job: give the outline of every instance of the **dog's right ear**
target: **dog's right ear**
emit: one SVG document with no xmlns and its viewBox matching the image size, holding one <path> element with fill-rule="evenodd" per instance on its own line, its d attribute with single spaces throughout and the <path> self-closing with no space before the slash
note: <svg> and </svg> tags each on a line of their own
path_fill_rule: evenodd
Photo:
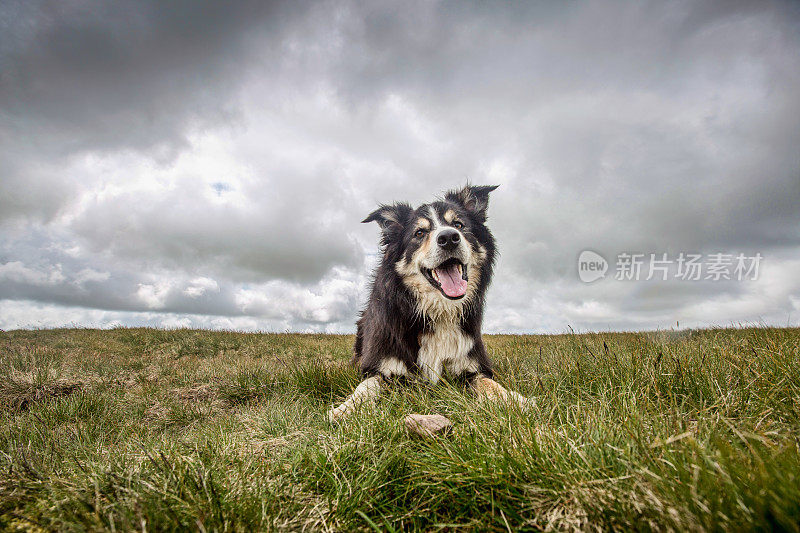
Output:
<svg viewBox="0 0 800 533">
<path fill-rule="evenodd" d="M 461 205 L 468 211 L 472 213 L 482 222 L 486 222 L 486 213 L 488 206 L 489 194 L 500 186 L 496 185 L 486 186 L 474 186 L 467 184 L 463 189 L 449 192 L 446 194 L 445 199 Z"/>
<path fill-rule="evenodd" d="M 389 205 L 382 205 L 377 209 L 368 215 L 361 223 L 368 223 L 373 221 L 377 221 L 384 232 L 389 230 L 395 227 L 402 228 L 408 215 L 412 210 L 409 204 L 401 203 Z"/>
</svg>

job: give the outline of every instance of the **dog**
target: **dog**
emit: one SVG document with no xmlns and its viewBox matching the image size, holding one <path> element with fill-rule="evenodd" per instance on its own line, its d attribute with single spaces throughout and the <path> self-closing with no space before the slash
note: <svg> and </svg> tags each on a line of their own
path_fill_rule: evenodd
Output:
<svg viewBox="0 0 800 533">
<path fill-rule="evenodd" d="M 495 239 L 486 224 L 489 195 L 497 186 L 469 186 L 449 192 L 442 198 L 414 209 L 406 202 L 382 205 L 364 219 L 363 223 L 378 222 L 381 229 L 382 259 L 374 274 L 370 297 L 358 320 L 353 362 L 360 368 L 363 380 L 345 401 L 328 412 L 328 421 L 335 423 L 350 415 L 363 403 L 375 401 L 386 384 L 397 378 L 418 376 L 435 385 L 445 371 L 466 378 L 481 400 L 490 399 L 510 400 L 525 405 L 530 401 L 517 393 L 506 389 L 493 380 L 492 365 L 481 336 L 484 302 L 487 289 L 491 281 L 496 254 Z"/>
</svg>

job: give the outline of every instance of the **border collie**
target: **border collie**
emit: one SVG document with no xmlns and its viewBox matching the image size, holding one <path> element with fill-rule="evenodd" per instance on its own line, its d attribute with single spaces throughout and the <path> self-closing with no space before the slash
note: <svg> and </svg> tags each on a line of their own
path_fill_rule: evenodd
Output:
<svg viewBox="0 0 800 533">
<path fill-rule="evenodd" d="M 407 203 L 383 204 L 362 222 L 378 222 L 381 228 L 382 260 L 375 273 L 370 298 L 357 323 L 354 359 L 364 379 L 344 402 L 328 412 L 329 421 L 336 422 L 350 414 L 362 403 L 375 401 L 382 387 L 394 377 L 419 376 L 432 383 L 437 383 L 445 370 L 456 376 L 465 376 L 480 399 L 504 399 L 526 404 L 529 400 L 517 393 L 507 390 L 493 380 L 492 366 L 481 337 L 481 328 L 485 295 L 491 280 L 496 251 L 495 240 L 486 225 L 489 194 L 498 186 L 467 186 L 461 190 L 449 192 L 441 199 L 414 209 Z"/>
</svg>

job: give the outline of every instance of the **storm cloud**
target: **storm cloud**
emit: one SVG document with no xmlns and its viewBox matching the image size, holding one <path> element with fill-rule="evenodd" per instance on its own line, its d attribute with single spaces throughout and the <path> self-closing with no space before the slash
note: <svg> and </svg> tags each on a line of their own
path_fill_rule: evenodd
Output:
<svg viewBox="0 0 800 533">
<path fill-rule="evenodd" d="M 486 330 L 512 332 L 660 328 L 748 323 L 795 324 L 800 307 L 800 76 L 800 7 L 791 2 L 572 2 L 568 3 L 146 2 L 9 2 L 0 5 L 0 327 L 147 325 L 277 330 L 351 331 L 377 256 L 377 228 L 358 223 L 377 203 L 403 200 L 418 204 L 466 182 L 498 184 L 488 214 L 502 254 L 487 306 Z M 614 259 L 623 252 L 762 255 L 756 280 L 614 280 Z M 577 255 L 589 248 L 611 263 L 605 279 L 586 284 L 577 275 Z"/>
</svg>

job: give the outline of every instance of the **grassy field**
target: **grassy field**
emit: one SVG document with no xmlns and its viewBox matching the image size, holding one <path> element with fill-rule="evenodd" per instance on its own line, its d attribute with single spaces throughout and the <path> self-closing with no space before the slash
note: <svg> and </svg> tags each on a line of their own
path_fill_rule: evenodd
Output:
<svg viewBox="0 0 800 533">
<path fill-rule="evenodd" d="M 800 330 L 755 328 L 674 332 L 486 337 L 500 382 L 536 399 L 536 407 L 524 413 L 509 405 L 477 405 L 469 391 L 455 381 L 432 389 L 419 384 L 395 388 L 381 398 L 378 409 L 333 428 L 324 419 L 325 410 L 351 392 L 358 378 L 349 364 L 352 336 L 268 334 L 149 329 L 13 331 L 0 334 L 0 528 L 8 530 L 198 530 L 202 531 L 423 529 L 554 530 L 636 529 L 641 530 L 800 530 Z M 456 423 L 451 437 L 419 441 L 406 435 L 401 418 L 410 412 L 445 414 Z"/>
</svg>

